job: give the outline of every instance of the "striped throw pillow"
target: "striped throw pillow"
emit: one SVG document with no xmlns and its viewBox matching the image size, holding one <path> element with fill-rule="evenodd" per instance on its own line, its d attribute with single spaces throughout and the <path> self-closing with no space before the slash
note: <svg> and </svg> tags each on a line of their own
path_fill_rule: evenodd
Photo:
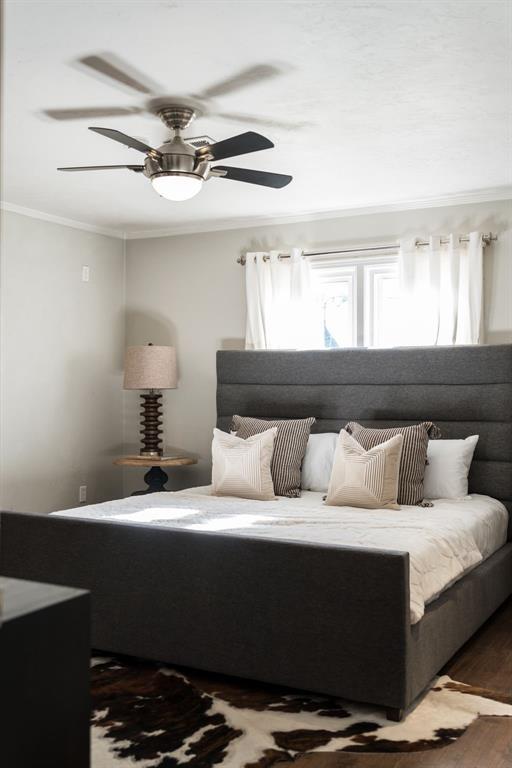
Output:
<svg viewBox="0 0 512 768">
<path fill-rule="evenodd" d="M 301 467 L 306 449 L 311 427 L 315 421 L 314 417 L 303 419 L 277 420 L 265 420 L 249 417 L 234 415 L 232 420 L 231 429 L 239 437 L 245 439 L 269 429 L 273 427 L 277 427 L 277 432 L 271 466 L 271 471 L 276 495 L 290 497 L 299 497 L 301 493 Z"/>
<path fill-rule="evenodd" d="M 400 459 L 403 440 L 403 435 L 397 435 L 367 451 L 345 430 L 340 430 L 326 500 L 326 505 L 358 507 L 369 509 L 399 509 L 397 498 Z"/>
<path fill-rule="evenodd" d="M 358 442 L 367 451 L 397 435 L 403 435 L 403 443 L 400 464 L 400 469 L 398 493 L 398 504 L 417 505 L 423 502 L 424 494 L 423 483 L 427 458 L 427 452 L 429 439 L 438 439 L 441 435 L 440 429 L 431 422 L 423 422 L 417 425 L 379 429 L 365 427 L 356 422 L 349 422 L 345 428 Z"/>
<path fill-rule="evenodd" d="M 258 500 L 270 500 L 276 498 L 270 469 L 277 429 L 273 428 L 245 440 L 214 428 L 214 435 L 212 445 L 212 495 L 237 497 Z"/>
</svg>

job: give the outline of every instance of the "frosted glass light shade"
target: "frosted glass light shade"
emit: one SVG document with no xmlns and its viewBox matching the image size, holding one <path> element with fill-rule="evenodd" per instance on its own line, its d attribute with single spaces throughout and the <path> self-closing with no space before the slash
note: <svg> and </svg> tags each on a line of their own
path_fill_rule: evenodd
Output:
<svg viewBox="0 0 512 768">
<path fill-rule="evenodd" d="M 153 177 L 151 181 L 154 189 L 158 194 L 167 199 L 174 201 L 183 201 L 191 198 L 201 191 L 203 181 L 198 175 L 179 173 L 181 174 L 158 175 Z"/>
<path fill-rule="evenodd" d="M 177 388 L 177 380 L 176 352 L 174 347 L 148 344 L 144 346 L 131 346 L 127 348 L 125 358 L 124 381 L 124 389 L 152 389 L 159 390 Z"/>
</svg>

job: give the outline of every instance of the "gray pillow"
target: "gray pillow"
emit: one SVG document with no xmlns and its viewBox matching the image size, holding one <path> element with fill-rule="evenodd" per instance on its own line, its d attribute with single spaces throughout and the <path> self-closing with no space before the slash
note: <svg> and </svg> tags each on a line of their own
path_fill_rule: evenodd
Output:
<svg viewBox="0 0 512 768">
<path fill-rule="evenodd" d="M 306 449 L 311 427 L 315 421 L 314 417 L 303 419 L 275 420 L 265 420 L 249 417 L 234 415 L 232 420 L 231 429 L 241 438 L 245 439 L 274 427 L 277 429 L 271 466 L 271 472 L 276 495 L 291 497 L 298 497 L 302 494 L 300 490 L 301 480 L 301 467 Z"/>
<path fill-rule="evenodd" d="M 414 426 L 394 427 L 381 429 L 365 427 L 356 422 L 349 422 L 345 428 L 366 451 L 382 443 L 399 434 L 403 435 L 403 441 L 399 475 L 398 498 L 398 503 L 406 505 L 417 505 L 422 503 L 424 496 L 423 482 L 427 460 L 427 452 L 429 439 L 436 439 L 440 437 L 441 433 L 437 426 L 430 422 L 423 422 Z"/>
</svg>

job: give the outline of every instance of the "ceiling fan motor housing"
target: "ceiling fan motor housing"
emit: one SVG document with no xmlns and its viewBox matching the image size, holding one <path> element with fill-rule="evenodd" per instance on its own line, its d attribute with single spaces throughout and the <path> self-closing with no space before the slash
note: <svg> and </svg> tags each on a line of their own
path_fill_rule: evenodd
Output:
<svg viewBox="0 0 512 768">
<path fill-rule="evenodd" d="M 154 156 L 148 155 L 144 163 L 144 175 L 150 178 L 160 175 L 188 175 L 195 176 L 203 180 L 207 179 L 210 169 L 210 163 L 205 152 L 204 157 L 198 156 L 196 149 L 178 136 L 176 136 L 160 146 Z"/>
<path fill-rule="evenodd" d="M 162 106 L 157 106 L 156 113 L 164 123 L 172 130 L 177 131 L 186 129 L 198 115 L 197 110 L 185 105 L 177 104 L 165 104 Z"/>
</svg>

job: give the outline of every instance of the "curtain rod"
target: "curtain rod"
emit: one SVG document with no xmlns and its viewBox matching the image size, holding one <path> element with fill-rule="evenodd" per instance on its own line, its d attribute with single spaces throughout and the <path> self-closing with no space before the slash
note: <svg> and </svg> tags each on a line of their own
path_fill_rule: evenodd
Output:
<svg viewBox="0 0 512 768">
<path fill-rule="evenodd" d="M 399 249 L 399 244 L 388 244 L 377 246 L 354 248 L 343 250 L 338 249 L 327 251 L 307 251 L 303 253 L 303 257 L 338 255 L 339 254 L 351 254 L 363 252 L 394 250 Z M 498 239 L 497 235 L 490 232 L 482 235 L 483 246 L 485 246 Z M 237 258 L 237 263 L 243 266 L 246 264 L 246 254 Z M 429 241 L 422 241 L 418 239 L 415 243 L 416 247 L 426 246 L 429 245 Z M 459 243 L 465 242 L 469 242 L 469 235 L 463 235 L 459 237 Z M 277 258 L 282 259 L 290 258 L 290 253 L 279 253 Z M 445 244 L 449 243 L 449 238 L 445 237 L 440 239 L 441 244 Z M 263 256 L 264 262 L 269 260 L 269 256 Z"/>
</svg>

